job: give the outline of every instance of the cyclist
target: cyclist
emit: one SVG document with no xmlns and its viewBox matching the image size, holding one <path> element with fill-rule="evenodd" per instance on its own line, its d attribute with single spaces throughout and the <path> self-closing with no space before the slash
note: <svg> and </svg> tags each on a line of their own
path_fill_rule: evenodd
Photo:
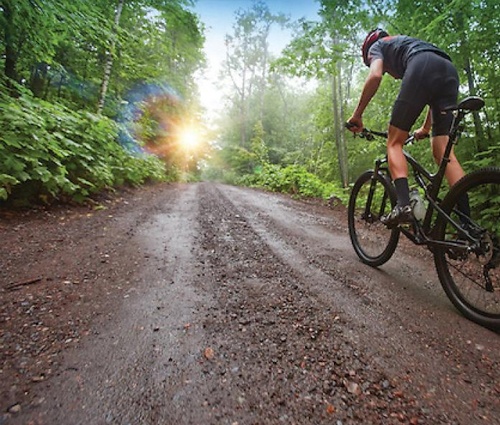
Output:
<svg viewBox="0 0 500 425">
<path fill-rule="evenodd" d="M 397 197 L 397 205 L 389 214 L 381 219 L 389 228 L 399 224 L 411 222 L 413 218 L 412 210 L 409 204 L 408 167 L 403 152 L 403 146 L 411 128 L 425 107 L 430 105 L 424 124 L 415 133 L 417 140 L 426 137 L 429 133 L 432 125 L 432 136 L 431 140 L 433 155 L 437 163 L 441 161 L 448 139 L 448 133 L 453 119 L 452 112 L 443 112 L 444 108 L 457 103 L 459 81 L 457 72 L 448 55 L 443 51 L 430 43 L 403 35 L 391 36 L 382 29 L 378 28 L 369 32 L 363 43 L 362 50 L 363 61 L 370 69 L 356 109 L 348 121 L 351 125 L 350 130 L 359 133 L 363 128 L 362 114 L 377 91 L 383 75 L 387 73 L 396 79 L 402 79 L 400 91 L 393 107 L 388 133 L 387 152 L 390 173 L 396 189 Z M 450 187 L 465 174 L 452 151 L 450 161 L 446 168 L 446 177 Z M 463 199 L 459 208 L 468 216 L 468 200 Z"/>
</svg>

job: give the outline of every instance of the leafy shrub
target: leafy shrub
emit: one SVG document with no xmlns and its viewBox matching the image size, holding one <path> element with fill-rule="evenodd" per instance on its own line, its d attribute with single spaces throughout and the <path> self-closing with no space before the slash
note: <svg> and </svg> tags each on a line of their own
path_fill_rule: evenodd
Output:
<svg viewBox="0 0 500 425">
<path fill-rule="evenodd" d="M 0 93 L 0 109 L 4 110 L 0 118 L 0 162 L 3 166 L 0 176 L 0 201 L 12 198 L 26 201 L 43 200 L 68 197 L 76 201 L 82 201 L 91 194 L 115 186 L 125 184 L 139 185 L 149 179 L 162 180 L 166 178 L 164 164 L 155 157 L 147 155 L 132 155 L 123 149 L 117 142 L 118 127 L 114 122 L 106 118 L 86 112 L 78 113 L 70 110 L 61 105 L 39 100 L 25 94 L 17 98 L 12 98 Z"/>
<path fill-rule="evenodd" d="M 260 187 L 272 191 L 291 194 L 297 196 L 312 197 L 326 199 L 334 196 L 340 199 L 345 204 L 347 201 L 348 196 L 345 190 L 344 190 L 334 183 L 327 183 L 323 182 L 315 175 L 309 172 L 303 166 L 291 165 L 286 167 L 282 167 L 272 164 L 265 164 L 260 173 L 256 174 L 246 175 L 238 183 L 249 186 Z"/>
<path fill-rule="evenodd" d="M 491 145 L 484 151 L 475 154 L 474 159 L 470 161 L 465 161 L 465 166 L 473 170 L 480 168 L 484 168 L 492 166 L 499 166 L 500 162 L 500 145 Z"/>
</svg>

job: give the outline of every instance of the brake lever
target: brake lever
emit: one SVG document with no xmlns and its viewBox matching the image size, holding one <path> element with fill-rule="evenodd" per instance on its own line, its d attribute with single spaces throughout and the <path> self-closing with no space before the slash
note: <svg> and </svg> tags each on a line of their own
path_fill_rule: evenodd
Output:
<svg viewBox="0 0 500 425">
<path fill-rule="evenodd" d="M 355 133 L 353 133 L 354 137 L 358 136 L 358 137 L 366 139 L 367 141 L 371 141 L 375 140 L 375 135 L 369 130 L 365 128 L 363 128 L 361 132 Z M 356 125 L 346 121 L 345 126 L 348 129 L 350 129 L 357 126 Z"/>
</svg>

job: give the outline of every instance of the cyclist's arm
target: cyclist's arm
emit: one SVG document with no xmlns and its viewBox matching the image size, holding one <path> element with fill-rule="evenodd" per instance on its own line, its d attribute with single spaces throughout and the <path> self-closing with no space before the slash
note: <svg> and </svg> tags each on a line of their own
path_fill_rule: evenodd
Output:
<svg viewBox="0 0 500 425">
<path fill-rule="evenodd" d="M 374 59 L 371 64 L 369 73 L 365 82 L 361 96 L 357 106 L 352 116 L 348 121 L 349 122 L 355 124 L 357 128 L 360 132 L 362 128 L 362 116 L 367 106 L 379 88 L 383 74 L 383 59 Z"/>
</svg>

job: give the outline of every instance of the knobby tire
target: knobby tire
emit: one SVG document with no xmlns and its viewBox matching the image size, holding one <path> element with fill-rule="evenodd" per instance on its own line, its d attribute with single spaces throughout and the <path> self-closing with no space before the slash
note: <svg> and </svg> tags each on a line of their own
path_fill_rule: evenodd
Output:
<svg viewBox="0 0 500 425">
<path fill-rule="evenodd" d="M 377 267 L 387 262 L 392 256 L 398 244 L 400 232 L 399 228 L 389 229 L 380 222 L 380 218 L 391 211 L 396 202 L 396 194 L 388 176 L 370 170 L 362 174 L 355 183 L 351 192 L 348 208 L 348 225 L 350 238 L 354 249 L 361 261 L 373 267 Z M 374 189 L 371 193 L 370 188 Z"/>
<path fill-rule="evenodd" d="M 463 249 L 459 251 L 447 248 L 435 248 L 434 253 L 434 258 L 437 271 L 442 287 L 453 304 L 464 316 L 481 325 L 494 330 L 500 330 L 500 173 L 500 168 L 492 167 L 478 170 L 467 175 L 454 185 L 443 201 L 442 209 L 455 220 L 460 223 L 459 213 L 456 208 L 458 200 L 467 193 L 470 200 L 472 222 L 478 225 L 473 227 L 473 232 L 480 242 L 479 248 L 471 247 L 469 251 Z M 436 239 L 444 241 L 456 241 L 462 243 L 464 238 L 458 234 L 455 228 L 448 223 L 441 217 L 436 226 Z"/>
</svg>

